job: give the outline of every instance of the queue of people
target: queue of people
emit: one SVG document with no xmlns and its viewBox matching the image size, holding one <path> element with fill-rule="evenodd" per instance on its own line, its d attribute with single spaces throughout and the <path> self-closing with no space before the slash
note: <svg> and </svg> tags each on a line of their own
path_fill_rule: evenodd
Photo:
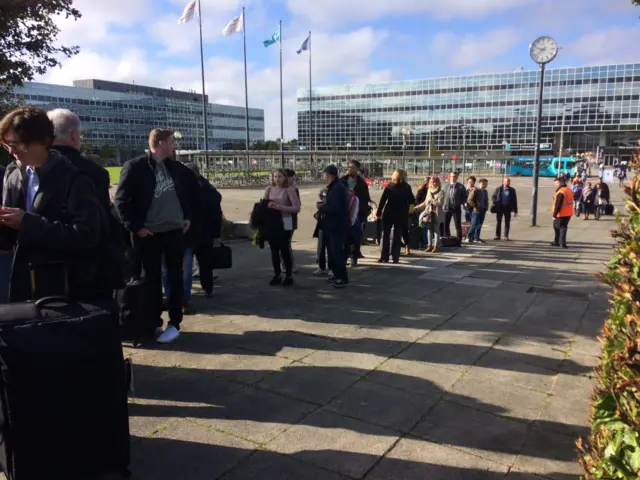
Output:
<svg viewBox="0 0 640 480">
<path fill-rule="evenodd" d="M 113 202 L 111 201 L 109 175 L 105 169 L 80 153 L 81 127 L 79 117 L 69 110 L 59 109 L 48 112 L 32 105 L 14 109 L 0 121 L 0 140 L 14 160 L 4 171 L 0 224 L 0 249 L 3 255 L 0 274 L 9 284 L 0 286 L 4 302 L 21 302 L 46 296 L 63 296 L 76 301 L 112 301 L 116 291 L 125 289 L 132 279 L 145 279 L 149 298 L 143 299 L 150 320 L 147 330 L 160 343 L 169 343 L 178 338 L 183 315 L 192 313 L 188 301 L 191 289 L 191 264 L 195 254 L 200 266 L 200 280 L 207 295 L 213 291 L 212 253 L 213 241 L 221 235 L 222 214 L 220 194 L 198 171 L 196 166 L 183 164 L 175 160 L 175 143 L 172 131 L 154 128 L 149 135 L 149 153 L 124 163 Z M 161 316 L 163 308 L 163 275 L 170 322 L 164 329 Z"/>
</svg>

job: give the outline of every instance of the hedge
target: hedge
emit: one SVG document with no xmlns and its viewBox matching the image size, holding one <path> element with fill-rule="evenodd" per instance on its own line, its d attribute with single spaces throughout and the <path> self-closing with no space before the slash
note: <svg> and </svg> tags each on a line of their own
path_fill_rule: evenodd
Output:
<svg viewBox="0 0 640 480">
<path fill-rule="evenodd" d="M 585 479 L 640 479 L 640 293 L 640 176 L 636 176 L 625 189 L 626 209 L 630 215 L 628 219 L 617 219 L 618 228 L 611 233 L 618 243 L 607 269 L 598 277 L 612 288 L 611 308 L 601 333 L 602 353 L 601 363 L 596 372 L 598 383 L 592 397 L 591 422 L 591 434 L 587 440 L 578 439 L 579 460 L 586 472 Z"/>
</svg>

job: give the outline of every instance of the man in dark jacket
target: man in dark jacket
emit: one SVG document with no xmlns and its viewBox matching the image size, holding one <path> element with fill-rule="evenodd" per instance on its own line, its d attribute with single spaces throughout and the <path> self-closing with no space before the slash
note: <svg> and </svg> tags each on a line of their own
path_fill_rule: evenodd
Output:
<svg viewBox="0 0 640 480">
<path fill-rule="evenodd" d="M 515 218 L 518 213 L 518 207 L 516 191 L 513 187 L 510 186 L 510 178 L 505 178 L 502 185 L 496 189 L 492 197 L 492 204 L 495 208 L 497 216 L 496 233 L 494 240 L 501 240 L 501 232 L 502 218 L 504 217 L 505 226 L 504 235 L 504 240 L 507 241 L 509 240 L 511 218 L 512 214 Z"/>
<path fill-rule="evenodd" d="M 221 206 L 222 196 L 216 188 L 204 177 L 200 173 L 198 166 L 194 163 L 185 165 L 192 170 L 196 176 L 198 184 L 198 208 L 194 211 L 193 218 L 193 224 L 197 224 L 199 228 L 199 237 L 194 246 L 194 252 L 199 265 L 200 275 L 200 283 L 207 296 L 211 296 L 213 291 L 214 283 L 213 269 L 211 263 L 214 241 L 221 239 L 222 219 L 223 214 Z"/>
<path fill-rule="evenodd" d="M 348 276 L 345 261 L 344 243 L 348 231 L 349 221 L 348 207 L 349 193 L 347 188 L 338 178 L 338 169 L 333 165 L 328 165 L 324 171 L 324 179 L 328 187 L 325 201 L 317 201 L 317 208 L 323 216 L 323 230 L 324 242 L 327 246 L 329 261 L 333 274 L 332 284 L 336 288 L 345 288 L 348 284 Z"/>
<path fill-rule="evenodd" d="M 52 148 L 65 156 L 73 166 L 92 180 L 97 196 L 97 200 L 103 208 L 108 220 L 109 234 L 102 239 L 103 248 L 106 253 L 102 258 L 105 270 L 104 275 L 117 289 L 123 288 L 125 279 L 130 273 L 125 254 L 126 246 L 123 240 L 120 221 L 110 198 L 110 178 L 106 169 L 83 156 L 80 150 L 81 146 L 81 123 L 79 117 L 69 110 L 65 109 L 56 109 L 46 113 L 53 124 L 55 137 Z"/>
<path fill-rule="evenodd" d="M 349 189 L 353 191 L 359 202 L 358 221 L 361 227 L 362 232 L 365 232 L 368 217 L 370 212 L 369 207 L 371 200 L 368 185 L 362 176 L 360 175 L 361 165 L 356 159 L 349 162 L 348 170 L 348 174 L 342 177 L 341 180 Z M 357 262 L 357 259 L 363 258 L 360 247 L 360 238 L 354 238 L 354 258 L 352 264 Z"/>
<path fill-rule="evenodd" d="M 53 125 L 43 110 L 33 106 L 25 106 L 10 112 L 0 123 L 0 140 L 22 167 L 13 170 L 5 183 L 4 204 L 0 212 L 0 234 L 4 248 L 15 248 L 9 295 L 9 302 L 25 301 L 34 297 L 63 294 L 78 300 L 91 300 L 103 298 L 111 292 L 110 286 L 103 283 L 100 274 L 102 253 L 98 247 L 107 224 L 106 217 L 96 198 L 96 193 L 92 181 L 55 150 L 49 150 L 54 138 Z"/>
<path fill-rule="evenodd" d="M 445 192 L 444 207 L 445 213 L 444 232 L 444 236 L 451 237 L 450 224 L 453 217 L 454 220 L 458 239 L 462 241 L 462 206 L 467 202 L 467 192 L 465 187 L 461 184 L 457 182 L 458 178 L 458 172 L 451 172 L 449 177 L 451 182 L 443 187 Z"/>
<path fill-rule="evenodd" d="M 189 230 L 191 222 L 190 193 L 192 173 L 185 175 L 186 168 L 174 160 L 175 146 L 173 132 L 165 129 L 153 129 L 149 136 L 149 154 L 127 161 L 123 167 L 114 200 L 115 205 L 126 229 L 131 233 L 133 249 L 154 294 L 150 301 L 157 324 L 156 333 L 162 329 L 162 285 L 161 278 L 163 257 L 166 266 L 170 291 L 168 306 L 170 322 L 167 328 L 157 338 L 158 343 L 171 343 L 178 337 L 183 314 L 183 261 L 185 245 L 184 234 Z"/>
</svg>

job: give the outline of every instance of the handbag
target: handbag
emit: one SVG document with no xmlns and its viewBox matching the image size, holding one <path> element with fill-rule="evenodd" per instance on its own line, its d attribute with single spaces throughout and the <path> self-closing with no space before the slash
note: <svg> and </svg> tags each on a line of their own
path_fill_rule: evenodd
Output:
<svg viewBox="0 0 640 480">
<path fill-rule="evenodd" d="M 490 211 L 493 215 L 494 214 L 498 213 L 498 206 L 497 204 L 493 204 L 490 209 Z"/>
<path fill-rule="evenodd" d="M 221 242 L 219 246 L 212 247 L 211 252 L 211 269 L 228 269 L 232 268 L 232 249 Z"/>
</svg>

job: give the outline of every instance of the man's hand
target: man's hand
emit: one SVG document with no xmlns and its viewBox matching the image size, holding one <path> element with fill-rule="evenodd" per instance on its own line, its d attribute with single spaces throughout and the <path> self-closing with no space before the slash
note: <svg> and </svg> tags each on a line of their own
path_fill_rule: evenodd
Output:
<svg viewBox="0 0 640 480">
<path fill-rule="evenodd" d="M 189 230 L 191 225 L 191 221 L 189 220 L 184 220 L 183 225 L 183 233 L 187 233 Z"/>
<path fill-rule="evenodd" d="M 20 226 L 25 214 L 23 210 L 18 208 L 2 207 L 0 211 L 0 225 L 6 226 L 14 229 L 19 230 Z"/>
<path fill-rule="evenodd" d="M 136 233 L 137 236 L 141 238 L 144 238 L 148 236 L 153 236 L 153 233 L 149 230 L 145 228 L 140 228 Z"/>
<path fill-rule="evenodd" d="M 316 206 L 318 210 L 320 210 L 324 204 L 325 203 L 321 201 L 317 201 L 319 202 L 316 202 Z"/>
</svg>

